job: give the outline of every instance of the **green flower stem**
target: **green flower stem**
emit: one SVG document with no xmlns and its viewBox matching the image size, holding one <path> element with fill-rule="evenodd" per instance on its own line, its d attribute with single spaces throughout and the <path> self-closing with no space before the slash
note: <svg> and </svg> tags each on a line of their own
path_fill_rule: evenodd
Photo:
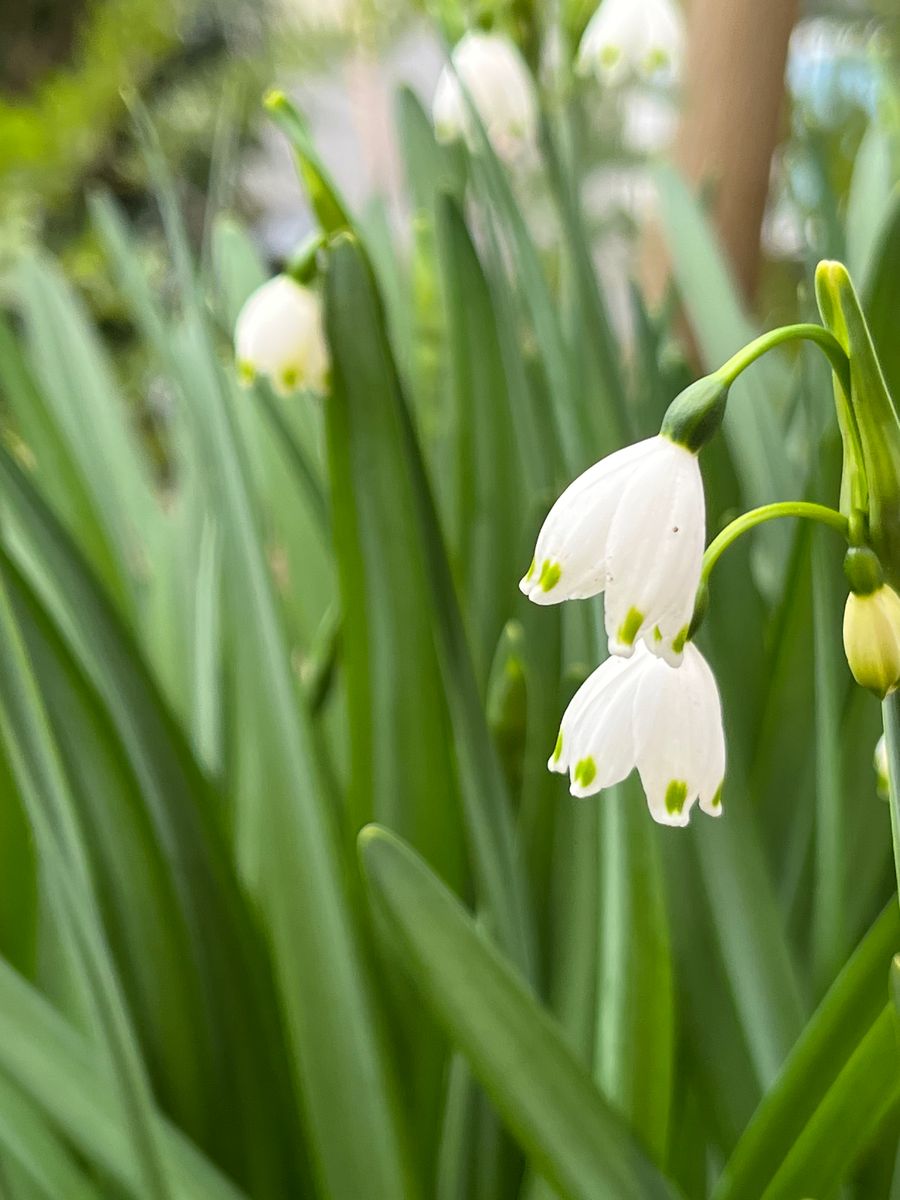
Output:
<svg viewBox="0 0 900 1200">
<path fill-rule="evenodd" d="M 730 386 L 745 369 L 772 348 L 791 341 L 804 340 L 814 343 L 826 354 L 846 396 L 850 396 L 850 367 L 848 357 L 836 338 L 825 327 L 811 323 L 802 323 L 783 327 L 767 332 L 749 343 L 729 359 L 714 375 Z"/>
<path fill-rule="evenodd" d="M 895 691 L 887 696 L 882 704 L 883 720 L 886 743 L 889 786 L 889 801 L 895 869 L 898 882 L 898 894 L 900 894 L 900 692 Z"/>
<path fill-rule="evenodd" d="M 707 549 L 704 556 L 701 577 L 701 587 L 706 583 L 715 564 L 727 548 L 742 534 L 759 525 L 776 518 L 791 517 L 813 520 L 832 528 L 842 535 L 846 540 L 849 536 L 849 523 L 847 518 L 835 509 L 814 502 L 798 501 L 783 501 L 759 507 L 744 513 L 733 521 L 720 532 Z"/>
</svg>

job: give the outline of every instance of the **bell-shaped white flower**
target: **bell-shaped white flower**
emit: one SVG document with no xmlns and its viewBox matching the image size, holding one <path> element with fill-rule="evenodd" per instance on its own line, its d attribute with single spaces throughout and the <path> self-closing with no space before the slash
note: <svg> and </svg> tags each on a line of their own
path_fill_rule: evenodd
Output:
<svg viewBox="0 0 900 1200">
<path fill-rule="evenodd" d="M 329 367 L 329 355 L 324 332 L 321 301 L 317 293 L 286 275 L 279 275 L 265 283 L 248 298 L 238 316 L 235 329 L 235 350 L 238 373 L 244 382 L 249 383 L 258 375 L 267 376 L 276 391 L 285 395 L 302 388 L 324 393 Z"/>
<path fill-rule="evenodd" d="M 660 823 L 672 826 L 687 826 L 694 803 L 714 817 L 721 814 L 721 792 L 725 768 L 725 746 L 720 699 L 713 673 L 694 643 L 687 643 L 681 667 L 673 667 L 640 645 L 631 659 L 609 657 L 581 686 L 566 709 L 549 769 L 569 775 L 572 795 L 589 796 L 622 781 L 637 767 L 653 818 Z"/>
<path fill-rule="evenodd" d="M 477 112 L 494 149 L 499 156 L 509 159 L 537 143 L 538 109 L 533 80 L 519 51 L 507 37 L 499 34 L 471 31 L 462 38 L 451 53 L 452 65 L 445 66 L 439 78 L 433 104 L 433 117 L 436 134 L 441 141 L 453 141 L 463 137 L 474 152 L 478 147 L 476 132 L 463 88 Z"/>
<path fill-rule="evenodd" d="M 677 79 L 680 74 L 685 42 L 684 22 L 680 7 L 672 0 L 603 0 L 584 31 L 578 51 L 577 66 L 582 74 L 593 74 L 603 83 L 617 83 L 633 75 L 662 80 Z"/>
<path fill-rule="evenodd" d="M 700 576 L 705 539 L 705 507 L 702 480 L 696 454 L 662 434 L 615 452 L 588 469 L 566 489 L 552 507 L 539 534 L 533 561 L 519 588 L 538 605 L 590 597 L 605 591 L 605 623 L 611 653 L 628 657 L 641 637 L 653 651 L 675 665 L 679 662 L 691 619 Z"/>
</svg>

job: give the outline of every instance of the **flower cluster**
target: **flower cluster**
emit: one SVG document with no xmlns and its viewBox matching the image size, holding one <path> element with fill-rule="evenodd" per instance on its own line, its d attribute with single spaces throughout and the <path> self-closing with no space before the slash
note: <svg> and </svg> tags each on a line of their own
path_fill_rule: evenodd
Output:
<svg viewBox="0 0 900 1200">
<path fill-rule="evenodd" d="M 725 753 L 720 697 L 713 674 L 699 650 L 689 641 L 691 620 L 700 581 L 705 539 L 705 502 L 697 455 L 690 446 L 663 433 L 610 455 L 587 470 L 566 489 L 553 506 L 538 536 L 534 560 L 519 587 L 534 603 L 547 604 L 605 594 L 605 620 L 610 656 L 581 686 L 565 712 L 549 769 L 569 773 L 572 795 L 587 796 L 624 780 L 637 766 L 653 818 L 666 825 L 686 825 L 695 802 L 709 815 L 720 815 Z"/>
<path fill-rule="evenodd" d="M 508 37 L 498 32 L 470 31 L 457 43 L 439 79 L 433 103 L 433 118 L 437 137 L 445 142 L 463 138 L 474 151 L 479 146 L 470 111 L 474 108 L 497 155 L 508 160 L 523 157 L 537 144 L 538 108 L 533 80 L 519 51 Z M 603 84 L 616 86 L 635 80 L 669 84 L 679 77 L 683 55 L 684 31 L 680 7 L 672 0 L 602 0 L 583 33 L 575 61 L 580 75 L 592 75 Z"/>
</svg>

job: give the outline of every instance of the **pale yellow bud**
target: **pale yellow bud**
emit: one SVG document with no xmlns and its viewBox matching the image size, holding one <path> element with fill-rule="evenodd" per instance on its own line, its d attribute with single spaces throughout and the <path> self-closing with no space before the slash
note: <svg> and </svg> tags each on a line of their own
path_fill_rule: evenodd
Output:
<svg viewBox="0 0 900 1200">
<path fill-rule="evenodd" d="M 871 592 L 864 594 L 850 592 L 845 609 L 843 626 L 844 648 L 850 668 L 857 682 L 882 698 L 895 689 L 900 683 L 900 597 L 889 585 L 883 584 Z"/>
</svg>

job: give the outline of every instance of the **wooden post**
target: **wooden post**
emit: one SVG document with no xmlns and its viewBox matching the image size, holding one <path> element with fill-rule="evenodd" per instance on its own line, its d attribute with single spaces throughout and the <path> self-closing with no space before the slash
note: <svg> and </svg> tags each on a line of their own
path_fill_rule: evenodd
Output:
<svg viewBox="0 0 900 1200">
<path fill-rule="evenodd" d="M 752 301 L 758 280 L 761 228 L 769 185 L 771 161 L 777 144 L 789 39 L 797 16 L 798 0 L 690 0 L 687 12 L 688 36 L 683 82 L 683 110 L 674 152 L 676 164 L 696 186 L 711 189 L 713 219 L 735 278 L 748 302 Z M 651 298 L 660 294 L 662 282 L 657 269 L 649 280 Z"/>
</svg>

